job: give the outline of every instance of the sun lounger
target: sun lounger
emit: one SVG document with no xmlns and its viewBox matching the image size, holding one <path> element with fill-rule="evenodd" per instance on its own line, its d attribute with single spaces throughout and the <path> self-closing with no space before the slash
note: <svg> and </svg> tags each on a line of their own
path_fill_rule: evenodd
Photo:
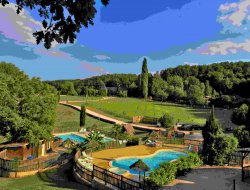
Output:
<svg viewBox="0 0 250 190">
<path fill-rule="evenodd" d="M 92 157 L 87 155 L 85 151 L 83 151 L 82 154 L 83 157 L 91 160 L 94 159 Z"/>
</svg>

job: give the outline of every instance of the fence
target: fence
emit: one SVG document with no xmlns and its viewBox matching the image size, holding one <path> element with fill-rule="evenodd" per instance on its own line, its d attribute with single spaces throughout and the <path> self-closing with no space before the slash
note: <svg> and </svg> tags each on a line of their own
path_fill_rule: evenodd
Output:
<svg viewBox="0 0 250 190">
<path fill-rule="evenodd" d="M 38 170 L 49 168 L 60 164 L 66 162 L 68 162 L 72 156 L 66 154 L 54 156 L 56 155 L 54 153 L 53 156 L 47 157 L 46 159 L 42 159 L 38 158 L 33 160 L 17 161 L 13 160 L 8 160 L 1 158 L 0 159 L 0 169 L 9 172 L 24 172 Z"/>
<path fill-rule="evenodd" d="M 160 141 L 166 144 L 171 144 L 184 145 L 184 139 L 182 138 L 159 138 Z"/>
<path fill-rule="evenodd" d="M 4 150 L 0 152 L 0 158 L 4 158 L 7 157 L 7 150 Z"/>
<path fill-rule="evenodd" d="M 88 153 L 96 151 L 106 150 L 107 149 L 122 148 L 126 147 L 126 143 L 121 143 L 120 145 L 119 141 L 117 144 L 115 141 L 110 141 L 112 142 L 107 142 L 97 147 L 89 149 L 88 149 L 84 152 Z"/>
<path fill-rule="evenodd" d="M 81 178 L 90 183 L 92 183 L 93 180 L 97 179 L 97 180 L 102 182 L 106 185 L 110 185 L 114 187 L 118 188 L 122 190 L 139 190 L 143 189 L 152 190 L 156 188 L 152 186 L 153 187 L 148 186 L 146 187 L 141 183 L 125 177 L 121 175 L 114 173 L 98 166 L 94 165 L 93 166 L 93 171 L 90 170 L 85 168 L 79 164 L 77 160 L 80 158 L 80 151 L 79 151 L 75 154 L 74 161 L 75 159 L 75 164 L 74 169 L 75 171 Z"/>
</svg>

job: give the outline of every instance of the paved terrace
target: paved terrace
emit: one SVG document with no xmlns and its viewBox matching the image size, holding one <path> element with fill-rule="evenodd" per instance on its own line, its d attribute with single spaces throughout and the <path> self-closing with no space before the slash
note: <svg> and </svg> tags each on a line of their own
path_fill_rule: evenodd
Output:
<svg viewBox="0 0 250 190">
<path fill-rule="evenodd" d="M 106 122 L 122 125 L 126 125 L 128 124 L 133 126 L 134 128 L 147 130 L 154 131 L 158 131 L 160 129 L 162 131 L 167 131 L 163 128 L 155 127 L 142 125 L 133 123 L 127 123 L 123 121 L 115 119 L 105 115 L 99 113 L 91 110 L 87 108 L 86 109 L 86 113 L 91 116 L 97 118 L 98 118 L 104 121 L 108 121 Z M 82 107 L 70 104 L 71 101 L 65 102 L 67 101 L 60 101 L 59 103 L 63 105 L 65 105 L 73 108 L 77 110 L 80 110 L 81 108 Z"/>
</svg>

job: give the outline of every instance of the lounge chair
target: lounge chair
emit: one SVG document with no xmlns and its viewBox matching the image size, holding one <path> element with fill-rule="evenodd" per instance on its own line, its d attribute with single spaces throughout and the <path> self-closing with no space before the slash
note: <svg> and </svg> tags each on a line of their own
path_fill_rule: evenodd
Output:
<svg viewBox="0 0 250 190">
<path fill-rule="evenodd" d="M 92 157 L 87 155 L 85 151 L 83 151 L 82 154 L 83 157 L 91 160 L 94 159 Z"/>
</svg>

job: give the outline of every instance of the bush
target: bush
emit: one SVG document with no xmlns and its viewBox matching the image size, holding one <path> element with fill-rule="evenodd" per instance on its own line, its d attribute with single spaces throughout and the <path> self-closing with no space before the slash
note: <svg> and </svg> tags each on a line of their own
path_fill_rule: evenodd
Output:
<svg viewBox="0 0 250 190">
<path fill-rule="evenodd" d="M 117 96 L 120 97 L 127 97 L 128 91 L 121 91 L 121 90 L 117 92 Z"/>
<path fill-rule="evenodd" d="M 161 186 L 166 185 L 172 182 L 175 178 L 177 169 L 175 164 L 171 163 L 162 163 L 158 169 L 153 172 L 150 173 L 150 176 L 149 181 L 154 184 L 158 186 Z"/>
<path fill-rule="evenodd" d="M 135 146 L 139 144 L 139 138 L 137 137 L 130 137 L 127 142 L 126 145 L 127 146 Z"/>
<path fill-rule="evenodd" d="M 159 120 L 160 123 L 162 127 L 167 128 L 169 128 L 173 126 L 174 124 L 174 122 L 173 117 L 168 114 L 164 114 Z"/>
<path fill-rule="evenodd" d="M 180 176 L 184 175 L 192 169 L 200 166 L 203 164 L 198 154 L 194 153 L 189 153 L 187 157 L 185 156 L 180 157 L 177 161 L 168 163 L 167 162 L 160 164 L 159 168 L 149 174 L 151 175 L 147 181 L 148 183 L 152 183 L 154 185 L 161 186 L 166 185 L 170 183 L 174 180 L 176 176 Z"/>
<path fill-rule="evenodd" d="M 188 159 L 188 158 L 184 156 L 180 158 L 175 162 L 176 168 L 177 166 L 177 171 L 176 176 L 180 176 L 187 175 L 185 174 L 191 170 L 191 164 Z"/>
</svg>

